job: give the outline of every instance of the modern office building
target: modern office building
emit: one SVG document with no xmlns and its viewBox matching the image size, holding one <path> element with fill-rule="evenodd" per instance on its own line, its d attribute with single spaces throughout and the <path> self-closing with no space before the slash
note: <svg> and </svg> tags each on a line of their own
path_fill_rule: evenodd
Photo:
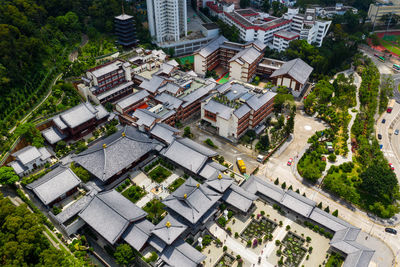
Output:
<svg viewBox="0 0 400 267">
<path fill-rule="evenodd" d="M 274 33 L 273 44 L 273 49 L 278 51 L 279 52 L 284 51 L 288 48 L 291 41 L 299 39 L 300 35 L 297 33 L 289 31 L 280 31 L 276 33 Z"/>
<path fill-rule="evenodd" d="M 115 33 L 118 39 L 118 43 L 123 46 L 127 47 L 135 45 L 138 41 L 136 37 L 136 33 L 135 24 L 133 16 L 131 16 L 126 14 L 122 14 L 120 15 L 115 17 L 114 22 Z"/>
<path fill-rule="evenodd" d="M 161 43 L 167 41 L 174 41 L 176 42 L 180 40 L 181 36 L 187 36 L 187 9 L 185 0 L 147 0 L 147 9 L 149 29 L 151 36 L 155 38 L 157 42 Z"/>
</svg>

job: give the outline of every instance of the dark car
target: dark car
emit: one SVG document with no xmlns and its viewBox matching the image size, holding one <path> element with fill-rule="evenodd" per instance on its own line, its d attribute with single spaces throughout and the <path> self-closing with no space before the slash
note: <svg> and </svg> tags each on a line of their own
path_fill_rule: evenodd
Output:
<svg viewBox="0 0 400 267">
<path fill-rule="evenodd" d="M 386 121 L 386 119 L 382 119 L 382 120 L 383 125 Z"/>
<path fill-rule="evenodd" d="M 378 139 L 381 140 L 382 139 L 382 135 L 380 134 L 378 134 Z"/>
<path fill-rule="evenodd" d="M 397 233 L 397 231 L 395 229 L 391 228 L 385 228 L 385 232 L 390 233 L 396 235 Z"/>
</svg>

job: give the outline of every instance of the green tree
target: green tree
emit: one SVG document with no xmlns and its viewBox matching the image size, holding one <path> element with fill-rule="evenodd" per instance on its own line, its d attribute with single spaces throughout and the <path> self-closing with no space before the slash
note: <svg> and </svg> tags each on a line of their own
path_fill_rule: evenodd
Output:
<svg viewBox="0 0 400 267">
<path fill-rule="evenodd" d="M 189 126 L 188 126 L 184 128 L 184 131 L 183 136 L 185 137 L 192 138 L 192 135 L 191 130 Z"/>
<path fill-rule="evenodd" d="M 261 136 L 259 142 L 257 142 L 256 147 L 257 150 L 264 151 L 268 151 L 270 143 L 268 133 L 265 133 L 267 134 Z"/>
<path fill-rule="evenodd" d="M 134 258 L 134 253 L 130 245 L 126 244 L 120 244 L 116 249 L 114 253 L 114 258 L 115 258 L 117 263 L 124 266 L 128 266 L 128 265 Z"/>
<path fill-rule="evenodd" d="M 19 180 L 19 178 L 14 171 L 12 167 L 4 166 L 2 167 L 0 167 L 0 184 L 13 184 Z"/>
<path fill-rule="evenodd" d="M 391 204 L 398 196 L 399 188 L 395 173 L 389 168 L 387 164 L 383 161 L 384 162 L 376 162 L 370 166 L 363 172 L 359 175 L 362 180 L 360 187 L 364 192 L 368 192 L 368 195 L 376 200 L 387 204 Z"/>
<path fill-rule="evenodd" d="M 240 7 L 243 8 L 247 8 L 250 4 L 250 0 L 240 0 Z"/>
<path fill-rule="evenodd" d="M 338 210 L 336 209 L 332 214 L 333 216 L 338 217 Z"/>
<path fill-rule="evenodd" d="M 44 139 L 41 134 L 39 130 L 31 123 L 26 123 L 21 125 L 15 130 L 16 134 L 23 137 L 30 144 L 36 147 L 43 147 L 44 145 Z"/>
<path fill-rule="evenodd" d="M 82 167 L 78 166 L 73 163 L 71 163 L 71 167 L 70 165 L 72 171 L 85 183 L 89 181 L 91 177 L 91 175 L 87 170 Z"/>
</svg>

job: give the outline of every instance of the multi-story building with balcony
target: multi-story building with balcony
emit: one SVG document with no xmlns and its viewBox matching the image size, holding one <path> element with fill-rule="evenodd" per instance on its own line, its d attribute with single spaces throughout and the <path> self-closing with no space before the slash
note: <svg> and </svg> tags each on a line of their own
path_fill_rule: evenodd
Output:
<svg viewBox="0 0 400 267">
<path fill-rule="evenodd" d="M 223 67 L 228 71 L 231 78 L 246 82 L 250 82 L 255 75 L 257 67 L 263 57 L 264 51 L 266 47 L 263 43 L 256 41 L 251 43 L 243 44 L 229 42 L 225 37 L 221 36 L 194 54 L 194 68 L 195 72 L 204 75 L 209 71 L 219 65 Z"/>
<path fill-rule="evenodd" d="M 118 59 L 88 70 L 85 77 L 82 78 L 85 84 L 80 86 L 79 89 L 86 98 L 89 98 L 97 104 L 109 102 L 113 102 L 133 92 L 133 87 L 134 85 L 132 81 L 131 70 L 131 64 Z"/>
<path fill-rule="evenodd" d="M 203 120 L 215 127 L 217 134 L 225 138 L 236 141 L 248 130 L 257 128 L 273 111 L 274 99 L 276 93 L 269 91 L 265 91 L 261 92 L 237 83 L 232 82 L 216 87 L 217 93 L 211 96 L 202 102 L 201 115 L 202 120 Z"/>
<path fill-rule="evenodd" d="M 325 37 L 331 24 L 331 21 L 325 20 L 318 20 L 317 18 L 316 9 L 306 9 L 305 14 L 300 14 L 298 9 L 290 9 L 284 16 L 286 19 L 290 19 L 292 21 L 290 30 L 295 33 L 300 35 L 299 39 L 303 40 L 307 40 L 308 44 L 314 44 L 319 47 L 322 45 L 323 40 Z"/>
<path fill-rule="evenodd" d="M 278 51 L 279 52 L 284 51 L 288 48 L 291 41 L 299 39 L 300 35 L 297 33 L 289 31 L 280 31 L 274 34 L 273 43 L 273 49 Z"/>
</svg>

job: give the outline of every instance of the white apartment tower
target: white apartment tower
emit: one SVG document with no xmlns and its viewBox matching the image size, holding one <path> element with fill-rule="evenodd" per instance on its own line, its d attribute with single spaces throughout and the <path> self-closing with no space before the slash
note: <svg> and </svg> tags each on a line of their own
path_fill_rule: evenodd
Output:
<svg viewBox="0 0 400 267">
<path fill-rule="evenodd" d="M 151 36 L 155 39 L 157 43 L 161 43 L 170 41 L 175 42 L 179 41 L 181 36 L 187 36 L 187 11 L 186 0 L 147 0 L 147 8 L 149 28 Z"/>
</svg>

